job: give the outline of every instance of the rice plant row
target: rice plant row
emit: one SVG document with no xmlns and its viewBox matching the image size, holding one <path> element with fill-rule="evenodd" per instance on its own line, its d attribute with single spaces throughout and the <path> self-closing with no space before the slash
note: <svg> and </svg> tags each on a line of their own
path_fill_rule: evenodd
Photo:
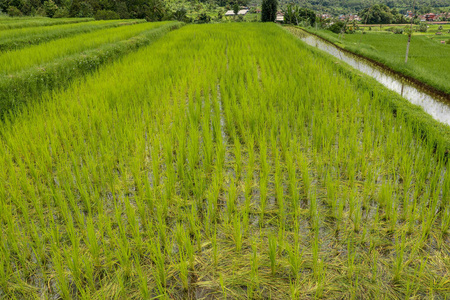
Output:
<svg viewBox="0 0 450 300">
<path fill-rule="evenodd" d="M 27 46 L 39 44 L 53 40 L 62 38 L 78 34 L 86 33 L 111 27 L 116 27 L 124 25 L 132 25 L 132 24 L 145 22 L 145 20 L 111 20 L 107 21 L 97 21 L 58 25 L 47 27 L 29 27 L 12 30 L 0 31 L 0 51 L 12 50 L 16 50 Z"/>
<path fill-rule="evenodd" d="M 137 49 L 145 45 L 149 45 L 168 32 L 176 29 L 184 25 L 179 22 L 160 22 L 145 26 L 141 31 L 135 32 L 135 35 L 130 38 L 116 42 L 103 44 L 91 49 L 54 59 L 46 63 L 30 67 L 22 71 L 11 74 L 0 76 L 0 116 L 16 111 L 24 104 L 38 101 L 44 91 L 66 86 L 75 78 L 84 76 L 89 72 L 95 70 L 100 66 Z"/>
<path fill-rule="evenodd" d="M 190 25 L 169 33 L 152 45 L 129 55 L 72 84 L 67 90 L 44 94 L 45 101 L 28 105 L 24 111 L 0 123 L 0 253 L 0 297 L 18 298 L 49 297 L 68 299 L 228 298 L 275 299 L 336 298 L 362 298 L 367 299 L 444 297 L 450 293 L 449 273 L 450 175 L 444 155 L 408 123 L 400 111 L 395 116 L 383 99 L 385 90 L 372 81 L 372 89 L 357 85 L 361 76 L 342 76 L 340 65 L 310 49 L 275 24 L 235 24 Z"/>
<path fill-rule="evenodd" d="M 61 57 L 77 53 L 97 47 L 103 44 L 113 43 L 130 38 L 148 30 L 161 26 L 164 23 L 157 22 L 153 23 L 143 23 L 122 27 L 108 28 L 97 31 L 59 39 L 38 45 L 17 50 L 2 52 L 0 54 L 0 76 L 9 74 L 20 71 L 33 66 L 43 64 Z"/>
<path fill-rule="evenodd" d="M 53 18 L 35 17 L 19 17 L 17 18 L 0 18 L 0 30 L 5 30 L 12 29 L 29 27 L 48 26 L 64 24 L 76 23 L 93 21 L 93 18 L 59 18 L 51 19 Z"/>
</svg>

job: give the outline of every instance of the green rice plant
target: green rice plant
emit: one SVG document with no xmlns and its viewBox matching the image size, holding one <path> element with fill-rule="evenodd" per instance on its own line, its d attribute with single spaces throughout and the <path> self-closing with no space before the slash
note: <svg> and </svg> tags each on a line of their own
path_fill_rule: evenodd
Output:
<svg viewBox="0 0 450 300">
<path fill-rule="evenodd" d="M 53 256 L 53 261 L 56 272 L 56 279 L 58 283 L 58 289 L 60 293 L 64 299 L 70 299 L 71 297 L 70 291 L 69 288 L 69 284 L 67 280 L 67 277 L 65 273 L 63 263 L 60 257 L 56 254 L 58 253 L 57 249 L 53 249 L 53 254 L 55 254 L 55 256 Z"/>
<path fill-rule="evenodd" d="M 254 285 L 255 289 L 258 290 L 259 288 L 259 265 L 258 248 L 257 244 L 255 240 L 253 240 L 252 243 L 252 256 L 251 269 L 251 273 L 252 285 Z"/>
<path fill-rule="evenodd" d="M 217 230 L 215 230 L 211 240 L 212 248 L 212 262 L 213 266 L 217 266 L 218 260 L 218 252 L 217 235 Z"/>
<path fill-rule="evenodd" d="M 277 240 L 275 236 L 273 235 L 269 235 L 268 238 L 268 247 L 270 263 L 271 272 L 272 276 L 274 276 L 276 272 L 276 266 L 277 246 Z"/>
<path fill-rule="evenodd" d="M 275 191 L 278 207 L 278 212 L 280 223 L 284 223 L 285 219 L 286 212 L 285 211 L 284 192 L 283 181 L 281 173 L 281 168 L 278 164 L 278 166 L 275 171 Z"/>
<path fill-rule="evenodd" d="M 298 280 L 300 275 L 300 271 L 303 263 L 303 252 L 304 251 L 300 252 L 298 247 L 299 246 L 286 244 L 285 247 L 285 251 L 287 252 L 288 256 L 289 266 L 291 271 L 291 275 L 294 280 Z"/>
<path fill-rule="evenodd" d="M 238 254 L 240 253 L 242 248 L 243 240 L 242 226 L 239 214 L 234 214 L 233 223 L 233 235 L 235 246 L 236 251 Z"/>
<path fill-rule="evenodd" d="M 263 222 L 264 218 L 264 213 L 265 215 L 267 205 L 268 189 L 268 175 L 262 174 L 260 176 L 259 186 L 260 198 L 260 215 L 261 213 L 260 221 Z"/>
<path fill-rule="evenodd" d="M 404 264 L 405 241 L 405 233 L 403 232 L 400 234 L 402 235 L 397 237 L 396 250 L 395 266 L 394 271 L 394 280 L 397 281 L 399 280 L 403 270 Z"/>
<path fill-rule="evenodd" d="M 183 255 L 182 251 L 180 251 L 179 266 L 179 272 L 183 288 L 186 290 L 188 289 L 188 266 L 184 256 Z"/>
<path fill-rule="evenodd" d="M 227 219 L 231 222 L 232 219 L 234 215 L 235 210 L 236 210 L 237 190 L 236 184 L 234 179 L 232 178 L 231 178 L 228 190 L 228 200 L 226 205 L 227 209 Z"/>
<path fill-rule="evenodd" d="M 289 189 L 291 201 L 291 206 L 295 213 L 296 215 L 298 211 L 299 199 L 299 194 L 297 190 L 296 166 L 295 166 L 292 154 L 289 150 L 285 153 L 286 159 L 287 170 L 289 181 Z"/>
<path fill-rule="evenodd" d="M 165 259 L 160 247 L 159 241 L 157 240 L 151 244 L 151 248 L 152 254 L 151 252 L 152 261 L 154 262 L 155 266 L 154 272 L 154 276 L 156 283 L 157 288 L 159 292 L 162 296 L 166 294 L 167 277 L 167 271 L 165 265 Z"/>
<path fill-rule="evenodd" d="M 306 197 L 310 194 L 309 193 L 311 186 L 311 182 L 309 174 L 309 170 L 307 162 L 305 157 L 301 154 L 300 154 L 298 158 L 299 165 L 302 176 L 303 190 Z"/>
<path fill-rule="evenodd" d="M 241 145 L 239 139 L 236 137 L 233 142 L 234 146 L 235 165 L 235 170 L 237 179 L 238 178 L 240 178 L 242 173 L 242 164 Z"/>
<path fill-rule="evenodd" d="M 219 277 L 219 281 L 223 297 L 225 298 L 223 299 L 227 299 L 227 289 L 225 283 L 225 281 L 223 277 L 222 272 Z"/>
<path fill-rule="evenodd" d="M 353 235 L 350 235 L 347 240 L 347 277 L 350 282 L 353 282 L 353 278 L 355 274 L 355 265 L 356 253 L 355 248 Z"/>
<path fill-rule="evenodd" d="M 134 258 L 136 268 L 139 282 L 139 289 L 142 295 L 142 296 L 147 297 L 150 295 L 150 292 L 148 287 L 147 278 L 145 275 L 141 265 L 141 261 L 139 255 L 135 255 Z"/>
</svg>

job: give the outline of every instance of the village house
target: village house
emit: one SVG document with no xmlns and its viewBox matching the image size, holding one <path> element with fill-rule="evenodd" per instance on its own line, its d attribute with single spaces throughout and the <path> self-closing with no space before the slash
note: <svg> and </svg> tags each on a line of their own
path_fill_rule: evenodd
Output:
<svg viewBox="0 0 450 300">
<path fill-rule="evenodd" d="M 425 20 L 428 21 L 433 21 L 437 20 L 438 16 L 436 14 L 432 13 L 429 13 L 425 15 Z"/>
<path fill-rule="evenodd" d="M 348 21 L 361 21 L 361 19 L 358 15 L 354 14 L 350 14 L 348 15 L 341 15 L 339 16 L 339 20 L 343 21 L 347 20 Z"/>
<path fill-rule="evenodd" d="M 277 13 L 276 20 L 274 21 L 279 22 L 281 23 L 284 22 L 284 13 L 279 11 Z"/>
<path fill-rule="evenodd" d="M 249 9 L 245 8 L 247 9 L 242 9 L 238 11 L 237 15 L 242 15 L 242 16 L 246 15 L 249 11 Z M 225 14 L 225 16 L 235 16 L 235 14 L 233 10 L 228 10 Z"/>
</svg>

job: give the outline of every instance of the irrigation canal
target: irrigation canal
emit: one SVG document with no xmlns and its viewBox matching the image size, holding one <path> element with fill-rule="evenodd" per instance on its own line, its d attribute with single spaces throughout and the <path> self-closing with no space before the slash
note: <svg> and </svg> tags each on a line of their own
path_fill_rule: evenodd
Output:
<svg viewBox="0 0 450 300">
<path fill-rule="evenodd" d="M 412 103 L 420 106 L 435 119 L 443 123 L 450 125 L 450 104 L 443 98 L 423 88 L 414 85 L 406 79 L 367 60 L 340 49 L 333 44 L 303 30 L 300 30 L 304 33 L 298 37 L 303 41 L 309 45 L 317 48 L 328 53 L 345 62 L 354 68 L 372 77 L 391 90 L 396 92 Z"/>
</svg>

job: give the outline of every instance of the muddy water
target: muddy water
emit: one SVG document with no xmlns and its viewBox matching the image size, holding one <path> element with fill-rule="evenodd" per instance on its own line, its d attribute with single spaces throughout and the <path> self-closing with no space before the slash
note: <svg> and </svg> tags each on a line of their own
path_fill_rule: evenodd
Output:
<svg viewBox="0 0 450 300">
<path fill-rule="evenodd" d="M 414 86 L 403 78 L 379 67 L 367 60 L 364 60 L 355 55 L 343 51 L 332 44 L 302 30 L 302 34 L 297 36 L 302 40 L 309 45 L 317 48 L 328 53 L 345 62 L 354 68 L 372 77 L 391 90 L 396 92 L 401 95 L 412 103 L 420 106 L 435 119 L 443 123 L 450 125 L 450 104 L 438 96 Z"/>
</svg>

